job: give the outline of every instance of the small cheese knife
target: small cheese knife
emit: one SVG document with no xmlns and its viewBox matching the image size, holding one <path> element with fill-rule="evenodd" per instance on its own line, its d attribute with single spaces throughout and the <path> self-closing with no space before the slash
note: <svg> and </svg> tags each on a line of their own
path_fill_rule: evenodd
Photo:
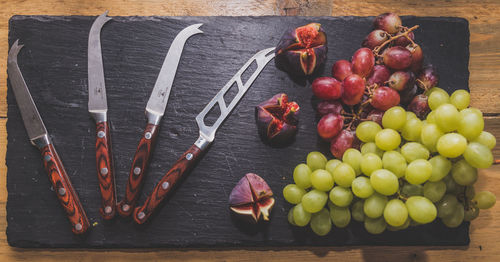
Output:
<svg viewBox="0 0 500 262">
<path fill-rule="evenodd" d="M 148 102 L 145 111 L 147 119 L 147 125 L 140 140 L 134 156 L 127 183 L 125 197 L 118 205 L 118 213 L 124 217 L 129 216 L 133 211 L 141 190 L 145 175 L 145 169 L 147 168 L 154 143 L 158 134 L 160 121 L 165 111 L 171 89 L 184 45 L 188 38 L 199 33 L 204 33 L 198 28 L 203 24 L 195 24 L 185 28 L 177 34 L 168 51 Z"/>
<path fill-rule="evenodd" d="M 38 111 L 30 94 L 28 88 L 17 63 L 17 56 L 20 50 L 24 46 L 18 44 L 17 40 L 11 47 L 8 56 L 7 72 L 28 136 L 32 144 L 40 150 L 42 156 L 44 168 L 48 174 L 49 179 L 61 204 L 63 207 L 72 226 L 72 231 L 76 234 L 82 234 L 86 232 L 89 227 L 89 222 L 77 194 L 74 189 L 59 157 L 53 145 Z"/>
<path fill-rule="evenodd" d="M 199 137 L 193 145 L 182 155 L 168 172 L 163 177 L 154 188 L 152 192 L 146 200 L 143 206 L 137 207 L 134 211 L 133 217 L 136 223 L 143 224 L 151 216 L 154 211 L 184 174 L 189 171 L 207 148 L 213 141 L 218 128 L 229 115 L 241 99 L 268 62 L 274 58 L 274 52 L 268 54 L 276 48 L 269 48 L 260 51 L 249 60 L 216 95 L 200 113 L 196 116 L 196 120 L 199 127 Z M 207 126 L 204 119 L 208 113 L 216 104 L 219 106 L 221 114 L 212 126 Z M 238 85 L 238 92 L 228 106 L 224 100 L 224 96 L 235 83 Z M 245 83 L 242 82 L 241 76 L 250 66 L 254 62 L 256 62 L 257 68 Z"/>
<path fill-rule="evenodd" d="M 108 10 L 96 19 L 92 25 L 89 35 L 88 46 L 88 87 L 89 91 L 88 104 L 88 111 L 94 119 L 96 124 L 96 161 L 97 173 L 101 195 L 101 204 L 100 213 L 103 218 L 107 220 L 114 218 L 116 207 L 116 191 L 111 143 L 110 128 L 107 119 L 107 104 L 103 64 L 100 37 L 101 29 L 105 23 L 112 19 L 107 16 Z"/>
</svg>

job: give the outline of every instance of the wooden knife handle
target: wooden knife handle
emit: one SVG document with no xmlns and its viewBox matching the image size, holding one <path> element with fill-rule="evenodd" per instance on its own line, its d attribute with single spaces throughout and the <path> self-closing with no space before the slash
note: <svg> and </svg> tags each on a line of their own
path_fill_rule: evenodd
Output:
<svg viewBox="0 0 500 262">
<path fill-rule="evenodd" d="M 137 207 L 134 211 L 133 217 L 136 223 L 143 224 L 151 216 L 154 211 L 180 179 L 183 175 L 193 167 L 203 151 L 198 147 L 196 145 L 192 145 L 176 162 L 173 166 L 163 177 L 155 187 L 152 192 L 148 197 L 145 202 L 143 206 Z"/>
<path fill-rule="evenodd" d="M 49 144 L 44 146 L 40 149 L 42 156 L 44 166 L 54 190 L 60 202 L 63 207 L 72 226 L 73 233 L 78 234 L 83 234 L 89 229 L 89 222 L 86 214 L 74 189 L 58 155 L 52 144 Z"/>
<path fill-rule="evenodd" d="M 125 198 L 118 204 L 118 212 L 121 216 L 126 217 L 133 213 L 136 202 L 140 195 L 145 176 L 145 172 L 148 165 L 155 141 L 159 130 L 159 126 L 154 124 L 148 123 L 141 138 L 135 154 L 133 160 L 126 188 Z"/>
<path fill-rule="evenodd" d="M 109 220 L 115 216 L 116 206 L 116 193 L 114 171 L 112 154 L 111 141 L 108 122 L 107 121 L 103 121 L 96 124 L 96 161 L 97 173 L 101 195 L 101 204 L 100 213 L 104 220 Z"/>
</svg>

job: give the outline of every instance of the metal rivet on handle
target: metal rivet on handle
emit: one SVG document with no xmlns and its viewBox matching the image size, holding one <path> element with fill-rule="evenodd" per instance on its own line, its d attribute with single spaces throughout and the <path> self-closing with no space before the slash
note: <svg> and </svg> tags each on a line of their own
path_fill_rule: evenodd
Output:
<svg viewBox="0 0 500 262">
<path fill-rule="evenodd" d="M 99 138 L 101 138 L 105 137 L 105 132 L 103 131 L 99 131 L 97 135 L 98 135 Z"/>
<path fill-rule="evenodd" d="M 45 155 L 44 159 L 47 163 L 48 162 L 51 160 L 51 156 L 49 155 Z"/>
<path fill-rule="evenodd" d="M 106 206 L 104 209 L 104 210 L 106 214 L 110 214 L 112 211 L 112 207 L 110 206 Z"/>
<path fill-rule="evenodd" d="M 104 168 L 101 168 L 100 173 L 105 176 L 106 175 L 108 174 L 108 170 L 105 166 Z"/>
<path fill-rule="evenodd" d="M 165 191 L 169 186 L 169 182 L 163 182 L 162 185 L 162 187 Z"/>
<path fill-rule="evenodd" d="M 82 230 L 83 227 L 82 224 L 78 223 L 75 225 L 75 229 L 78 231 Z"/>
<path fill-rule="evenodd" d="M 188 160 L 191 160 L 193 158 L 193 154 L 192 153 L 188 153 L 186 156 L 187 161 Z"/>
<path fill-rule="evenodd" d="M 58 194 L 62 196 L 64 196 L 66 192 L 65 188 L 62 187 L 58 189 Z"/>
<path fill-rule="evenodd" d="M 145 138 L 148 139 L 150 139 L 152 135 L 150 132 L 146 132 L 145 134 Z"/>
<path fill-rule="evenodd" d="M 130 207 L 128 204 L 124 204 L 122 207 L 122 210 L 125 212 L 129 211 Z"/>
<path fill-rule="evenodd" d="M 139 167 L 135 167 L 133 171 L 133 172 L 135 175 L 139 175 L 141 171 L 141 168 Z"/>
<path fill-rule="evenodd" d="M 137 218 L 141 220 L 145 217 L 145 213 L 144 212 L 140 212 L 141 213 L 138 213 L 137 217 L 139 217 Z"/>
</svg>

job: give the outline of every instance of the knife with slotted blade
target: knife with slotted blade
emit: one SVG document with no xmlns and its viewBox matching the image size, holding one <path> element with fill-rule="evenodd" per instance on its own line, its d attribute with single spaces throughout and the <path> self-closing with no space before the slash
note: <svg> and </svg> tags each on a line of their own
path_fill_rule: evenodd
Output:
<svg viewBox="0 0 500 262">
<path fill-rule="evenodd" d="M 268 62 L 274 58 L 274 52 L 268 54 L 276 48 L 269 48 L 260 51 L 253 56 L 227 83 L 215 96 L 208 104 L 195 118 L 199 128 L 199 137 L 193 145 L 175 162 L 173 166 L 156 185 L 151 193 L 146 200 L 143 206 L 135 208 L 133 216 L 134 221 L 139 224 L 144 224 L 184 174 L 185 174 L 192 168 L 200 157 L 214 140 L 217 129 L 229 115 L 264 68 Z M 212 126 L 205 125 L 205 117 L 217 103 L 220 109 L 220 115 Z M 235 82 L 238 88 L 238 92 L 228 106 L 224 99 L 224 95 L 230 90 Z M 258 67 L 255 70 L 245 83 L 242 82 L 241 76 L 250 66 L 254 61 Z"/>
<path fill-rule="evenodd" d="M 18 44 L 18 39 L 11 47 L 8 56 L 7 72 L 12 88 L 17 103 L 29 138 L 32 144 L 40 150 L 44 167 L 60 203 L 63 207 L 72 226 L 73 233 L 78 234 L 82 234 L 86 232 L 89 227 L 89 222 L 77 194 L 74 189 L 59 157 L 53 145 L 38 111 L 30 94 L 27 86 L 18 65 L 17 56 L 20 50 L 24 46 Z"/>
<path fill-rule="evenodd" d="M 168 51 L 148 102 L 145 111 L 147 119 L 147 125 L 140 140 L 133 159 L 126 188 L 125 198 L 118 204 L 118 213 L 124 217 L 129 216 L 133 211 L 141 190 L 144 181 L 145 171 L 148 165 L 153 148 L 159 129 L 159 123 L 164 114 L 181 55 L 185 44 L 188 38 L 199 33 L 204 33 L 199 28 L 203 24 L 195 24 L 185 28 L 177 34 Z"/>
<path fill-rule="evenodd" d="M 99 211 L 102 217 L 106 220 L 112 219 L 116 212 L 116 191 L 113 161 L 111 143 L 110 129 L 107 118 L 107 102 L 104 75 L 100 36 L 101 30 L 104 24 L 112 18 L 107 17 L 108 11 L 107 11 L 95 19 L 90 30 L 88 44 L 88 87 L 89 91 L 88 106 L 88 111 L 95 121 L 96 125 L 96 162 L 97 174 L 101 196 L 101 207 Z"/>
</svg>

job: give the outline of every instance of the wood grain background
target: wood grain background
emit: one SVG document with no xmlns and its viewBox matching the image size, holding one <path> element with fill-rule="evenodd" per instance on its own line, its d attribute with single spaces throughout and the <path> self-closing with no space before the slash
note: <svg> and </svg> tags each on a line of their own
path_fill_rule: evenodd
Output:
<svg viewBox="0 0 500 262">
<path fill-rule="evenodd" d="M 469 19 L 471 36 L 470 55 L 470 86 L 472 97 L 472 105 L 482 110 L 486 116 L 486 129 L 500 138 L 500 1 L 494 0 L 422 0 L 418 1 L 380 0 L 357 1 L 351 0 L 263 0 L 251 1 L 229 0 L 179 0 L 175 1 L 157 0 L 141 0 L 137 1 L 115 0 L 102 1 L 84 0 L 69 1 L 65 0 L 0 0 L 0 56 L 6 58 L 8 51 L 7 37 L 8 33 L 8 19 L 14 14 L 31 15 L 97 15 L 106 10 L 110 10 L 110 16 L 123 15 L 160 15 L 164 16 L 191 15 L 207 16 L 214 15 L 295 15 L 370 16 L 389 11 L 404 15 L 431 16 L 457 16 Z M 146 260 L 197 261 L 201 260 L 228 261 L 236 260 L 251 261 L 274 260 L 278 261 L 299 260 L 306 260 L 310 261 L 319 259 L 349 261 L 463 261 L 467 260 L 488 261 L 500 261 L 500 218 L 500 204 L 488 211 L 484 212 L 471 225 L 471 244 L 467 247 L 383 247 L 311 248 L 249 249 L 240 250 L 230 249 L 184 249 L 180 250 L 166 249 L 144 250 L 59 250 L 19 249 L 8 247 L 5 234 L 0 234 L 0 261 L 50 261 L 54 260 L 89 261 L 127 261 Z M 6 121 L 6 61 L 0 63 L 0 144 L 0 184 L 5 185 Z M 500 196 L 499 165 L 486 170 L 482 170 L 476 188 L 489 190 Z M 7 196 L 6 187 L 1 186 L 0 194 L 0 231 L 5 232 L 6 224 L 5 206 Z M 495 158 L 500 158 L 500 147 L 497 146 L 494 151 Z"/>
</svg>

